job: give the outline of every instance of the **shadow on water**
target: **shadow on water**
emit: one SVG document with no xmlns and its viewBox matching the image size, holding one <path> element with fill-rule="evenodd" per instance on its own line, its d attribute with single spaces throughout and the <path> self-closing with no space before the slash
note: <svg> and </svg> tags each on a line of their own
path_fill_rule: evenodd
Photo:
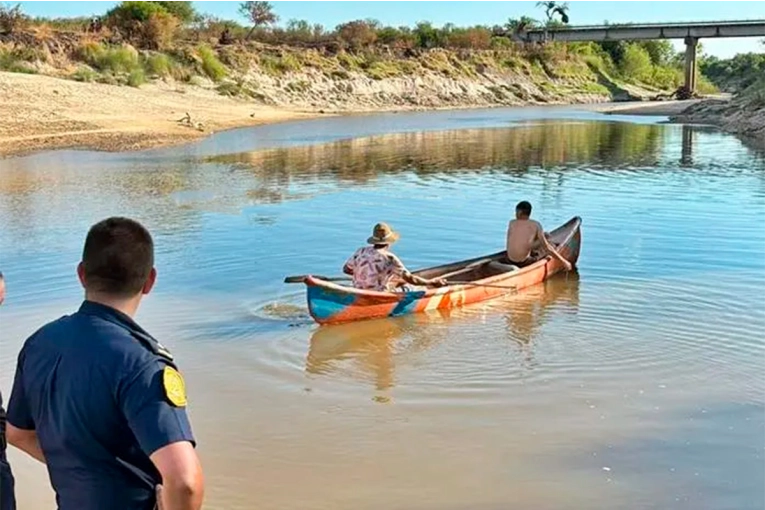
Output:
<svg viewBox="0 0 765 510">
<path fill-rule="evenodd" d="M 478 318 L 479 313 L 500 316 L 504 315 L 509 338 L 517 344 L 527 362 L 533 358 L 533 344 L 546 321 L 556 314 L 576 314 L 579 306 L 579 274 L 575 272 L 558 275 L 540 284 L 522 290 L 516 294 L 497 300 L 456 309 L 408 315 L 401 317 L 318 327 L 311 336 L 305 369 L 307 374 L 329 376 L 351 373 L 364 380 L 368 380 L 370 375 L 378 391 L 390 390 L 395 384 L 395 370 L 397 362 L 431 349 L 449 337 L 448 327 L 463 326 Z M 356 367 L 350 370 L 346 364 L 352 364 Z"/>
</svg>

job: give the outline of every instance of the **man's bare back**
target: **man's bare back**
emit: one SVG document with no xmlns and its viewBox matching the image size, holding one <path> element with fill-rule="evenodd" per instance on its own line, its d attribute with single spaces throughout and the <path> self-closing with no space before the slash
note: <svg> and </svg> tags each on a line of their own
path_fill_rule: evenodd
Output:
<svg viewBox="0 0 765 510">
<path fill-rule="evenodd" d="M 549 240 L 540 223 L 530 218 L 532 207 L 529 202 L 523 201 L 516 205 L 516 218 L 508 223 L 506 243 L 506 256 L 509 262 L 521 267 L 529 264 L 548 254 L 559 261 L 566 270 L 571 270 L 572 266 L 568 261 L 559 254 Z"/>
<path fill-rule="evenodd" d="M 544 235 L 542 227 L 537 221 L 529 219 L 514 219 L 509 222 L 507 232 L 506 247 L 508 259 L 512 262 L 518 263 L 522 263 L 531 257 L 532 251 L 538 249 L 540 245 L 540 237 Z"/>
</svg>

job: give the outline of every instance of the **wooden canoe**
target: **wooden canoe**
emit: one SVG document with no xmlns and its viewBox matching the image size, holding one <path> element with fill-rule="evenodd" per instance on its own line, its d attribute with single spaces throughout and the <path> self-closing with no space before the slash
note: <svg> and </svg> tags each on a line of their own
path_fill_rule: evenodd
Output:
<svg viewBox="0 0 765 510">
<path fill-rule="evenodd" d="M 413 273 L 427 279 L 450 275 L 448 279 L 463 282 L 470 282 L 435 288 L 405 292 L 383 292 L 363 290 L 337 284 L 312 276 L 306 278 L 308 309 L 313 319 L 320 324 L 331 324 L 370 319 L 399 316 L 414 313 L 453 308 L 493 299 L 542 282 L 563 269 L 562 264 L 551 255 L 523 268 L 508 271 L 493 264 L 505 255 L 504 250 L 489 255 L 440 266 L 422 269 Z M 550 233 L 550 241 L 557 246 L 560 254 L 573 264 L 577 262 L 580 253 L 581 233 L 581 217 L 575 217 Z"/>
</svg>

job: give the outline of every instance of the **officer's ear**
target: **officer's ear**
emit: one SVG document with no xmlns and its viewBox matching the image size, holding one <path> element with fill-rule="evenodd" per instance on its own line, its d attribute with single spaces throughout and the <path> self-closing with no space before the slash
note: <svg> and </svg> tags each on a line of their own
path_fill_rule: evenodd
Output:
<svg viewBox="0 0 765 510">
<path fill-rule="evenodd" d="M 77 267 L 77 272 L 78 278 L 81 283 L 81 285 L 82 285 L 84 289 L 86 287 L 86 283 L 83 262 L 80 262 Z"/>
<path fill-rule="evenodd" d="M 150 293 L 156 281 L 157 276 L 157 272 L 155 268 L 152 268 L 148 277 L 142 289 L 142 294 L 146 295 Z"/>
</svg>

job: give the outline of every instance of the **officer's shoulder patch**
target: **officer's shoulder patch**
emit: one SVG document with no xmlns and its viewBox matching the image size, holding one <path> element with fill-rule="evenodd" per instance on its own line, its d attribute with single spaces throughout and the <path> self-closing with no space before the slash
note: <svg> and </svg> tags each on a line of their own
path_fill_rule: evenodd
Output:
<svg viewBox="0 0 765 510">
<path fill-rule="evenodd" d="M 174 368 L 170 366 L 166 366 L 163 371 L 163 385 L 165 393 L 169 401 L 176 407 L 184 407 L 187 405 L 187 401 L 185 383 L 180 373 Z"/>
</svg>

